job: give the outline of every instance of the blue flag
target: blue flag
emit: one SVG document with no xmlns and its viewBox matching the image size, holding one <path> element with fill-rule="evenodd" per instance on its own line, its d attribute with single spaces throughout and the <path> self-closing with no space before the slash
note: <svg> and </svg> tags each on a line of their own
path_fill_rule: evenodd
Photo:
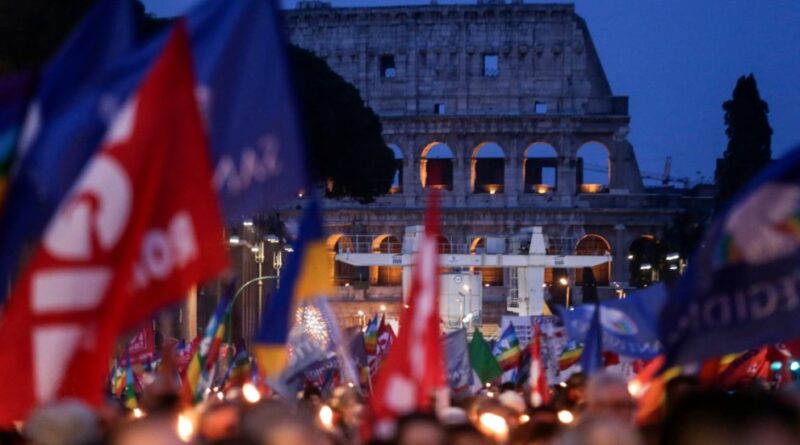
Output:
<svg viewBox="0 0 800 445">
<path fill-rule="evenodd" d="M 18 162 L 14 169 L 0 225 L 0 278 L 3 282 L 2 289 L 7 290 L 7 279 L 19 260 L 24 245 L 37 239 L 79 173 L 98 146 L 111 115 L 102 111 L 101 96 L 106 99 L 107 108 L 111 107 L 112 98 L 118 98 L 121 105 L 127 95 L 120 95 L 109 89 L 97 88 L 103 81 L 103 74 L 113 61 L 132 48 L 136 40 L 132 1 L 101 0 L 87 13 L 86 17 L 42 70 L 38 84 L 29 105 L 23 130 L 19 137 L 20 154 Z M 127 85 L 127 91 L 132 91 L 138 81 Z"/>
<path fill-rule="evenodd" d="M 603 369 L 603 330 L 600 322 L 601 316 L 600 306 L 599 303 L 595 305 L 595 309 L 592 314 L 588 332 L 585 338 L 583 350 L 580 359 L 581 370 L 587 375 L 591 375 Z"/>
<path fill-rule="evenodd" d="M 666 288 L 661 284 L 657 284 L 632 293 L 625 299 L 609 299 L 600 302 L 600 317 L 599 321 L 602 332 L 602 341 L 604 349 L 626 357 L 642 359 L 651 359 L 662 353 L 663 349 L 658 336 L 658 318 L 667 296 Z M 562 310 L 559 314 L 564 323 L 568 336 L 577 342 L 584 343 L 594 318 L 595 305 L 580 305 L 571 310 Z"/>
<path fill-rule="evenodd" d="M 197 95 L 209 129 L 214 167 L 214 183 L 219 193 L 226 219 L 232 221 L 273 207 L 294 196 L 306 183 L 304 159 L 287 67 L 282 35 L 272 1 L 243 1 L 207 0 L 187 16 L 197 77 Z M 144 43 L 138 43 L 130 1 L 101 0 L 46 68 L 28 115 L 21 139 L 21 161 L 10 186 L 7 204 L 0 225 L 0 279 L 9 278 L 26 243 L 36 242 L 53 214 L 88 160 L 99 147 L 107 125 L 119 107 L 135 89 L 167 41 L 169 30 L 165 30 Z"/>
<path fill-rule="evenodd" d="M 665 350 L 666 366 L 697 361 L 800 337 L 800 200 L 800 148 L 796 148 L 783 159 L 775 162 L 747 186 L 744 191 L 712 226 L 675 291 L 670 296 L 662 312 L 659 331 Z"/>
</svg>

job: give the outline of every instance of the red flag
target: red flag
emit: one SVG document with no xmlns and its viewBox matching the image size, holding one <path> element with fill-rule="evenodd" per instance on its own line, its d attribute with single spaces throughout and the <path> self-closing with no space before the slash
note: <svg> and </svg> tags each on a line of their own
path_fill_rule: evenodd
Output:
<svg viewBox="0 0 800 445">
<path fill-rule="evenodd" d="M 756 379 L 765 379 L 769 377 L 770 370 L 769 367 L 770 363 L 766 360 L 768 349 L 765 347 L 759 349 L 751 350 L 744 353 L 739 356 L 722 371 L 717 378 L 720 385 L 725 388 L 749 384 Z"/>
<path fill-rule="evenodd" d="M 444 367 L 439 328 L 439 283 L 438 250 L 439 218 L 438 195 L 431 193 L 425 219 L 425 229 L 418 245 L 419 251 L 415 257 L 408 303 L 409 308 L 401 314 L 399 335 L 385 362 L 376 376 L 373 395 L 370 401 L 371 414 L 375 422 L 365 422 L 375 427 L 374 434 L 382 437 L 391 431 L 394 419 L 406 413 L 430 410 L 434 391 L 444 386 Z"/>
<path fill-rule="evenodd" d="M 396 336 L 391 326 L 385 320 L 385 314 L 384 314 L 379 325 L 377 337 L 377 355 L 382 360 L 388 353 L 396 339 Z"/>
<path fill-rule="evenodd" d="M 32 407 L 58 398 L 76 397 L 99 406 L 102 402 L 102 378 L 117 335 L 138 325 L 160 307 L 180 300 L 194 283 L 213 277 L 227 267 L 228 259 L 220 238 L 223 230 L 219 208 L 211 186 L 211 161 L 202 122 L 194 97 L 194 81 L 188 35 L 182 22 L 176 29 L 135 96 L 131 98 L 112 123 L 100 150 L 92 157 L 47 228 L 31 262 L 14 289 L 0 328 L 0 384 L 0 425 L 25 418 Z"/>
<path fill-rule="evenodd" d="M 549 403 L 550 396 L 545 366 L 541 354 L 541 327 L 536 323 L 533 324 L 533 338 L 530 345 L 531 351 L 531 358 L 529 374 L 529 382 L 531 390 L 530 398 L 531 406 L 536 407 Z"/>
</svg>

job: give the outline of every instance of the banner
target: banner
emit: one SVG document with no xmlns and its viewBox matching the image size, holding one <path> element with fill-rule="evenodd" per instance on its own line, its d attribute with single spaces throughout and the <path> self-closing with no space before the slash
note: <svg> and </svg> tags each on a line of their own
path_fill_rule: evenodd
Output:
<svg viewBox="0 0 800 445">
<path fill-rule="evenodd" d="M 468 387 L 472 384 L 472 368 L 470 364 L 466 334 L 466 329 L 462 328 L 445 335 L 442 340 L 445 353 L 447 378 L 450 388 L 455 392 Z"/>
<path fill-rule="evenodd" d="M 164 52 L 136 94 L 118 115 L 97 155 L 90 161 L 45 232 L 42 242 L 14 289 L 0 326 L 0 362 L 17 365 L 0 367 L 0 381 L 15 383 L 0 386 L 0 425 L 26 418 L 31 407 L 61 398 L 75 397 L 97 406 L 104 402 L 101 387 L 86 382 L 101 382 L 107 371 L 108 358 L 119 333 L 139 326 L 157 310 L 180 300 L 195 283 L 214 277 L 228 267 L 227 251 L 219 239 L 224 227 L 211 183 L 211 164 L 201 118 L 195 102 L 189 45 L 184 27 L 178 26 Z"/>
<path fill-rule="evenodd" d="M 661 315 L 659 333 L 665 349 L 666 366 L 691 362 L 800 338 L 800 263 L 800 148 L 796 148 L 782 159 L 774 162 L 748 186 L 708 231 L 699 251 L 694 255 L 685 274 L 665 305 Z"/>
<path fill-rule="evenodd" d="M 639 291 L 633 292 L 624 299 L 611 299 L 600 302 L 600 315 L 599 320 L 602 331 L 602 346 L 604 350 L 611 351 L 625 357 L 644 359 L 651 359 L 663 353 L 663 348 L 658 336 L 658 317 L 667 297 L 665 286 L 660 283 Z M 580 305 L 569 311 L 565 310 L 560 311 L 568 336 L 578 342 L 584 343 L 595 311 L 595 305 Z"/>
</svg>

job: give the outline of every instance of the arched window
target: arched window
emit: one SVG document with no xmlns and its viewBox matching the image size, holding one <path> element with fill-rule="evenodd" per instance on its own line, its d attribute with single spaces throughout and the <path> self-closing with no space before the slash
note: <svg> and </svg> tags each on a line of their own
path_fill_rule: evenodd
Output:
<svg viewBox="0 0 800 445">
<path fill-rule="evenodd" d="M 473 193 L 486 193 L 490 194 L 503 193 L 504 187 L 504 178 L 505 154 L 500 146 L 492 142 L 486 142 L 477 146 L 473 151 L 471 162 L 471 181 Z"/>
<path fill-rule="evenodd" d="M 329 236 L 327 243 L 331 258 L 332 270 L 331 277 L 335 285 L 340 286 L 349 285 L 356 281 L 365 281 L 367 277 L 363 270 L 360 271 L 363 276 L 359 277 L 359 268 L 341 261 L 335 260 L 336 254 L 341 253 L 355 252 L 352 239 L 345 235 L 338 234 Z"/>
<path fill-rule="evenodd" d="M 608 191 L 608 187 L 610 178 L 610 168 L 609 153 L 606 146 L 597 142 L 589 142 L 582 145 L 577 152 L 577 163 L 576 170 L 578 190 L 581 193 L 596 193 Z"/>
<path fill-rule="evenodd" d="M 628 251 L 629 279 L 629 284 L 640 288 L 648 286 L 658 280 L 659 266 L 660 268 L 659 259 L 660 246 L 657 239 L 650 235 L 643 235 L 634 240 L 631 244 Z"/>
<path fill-rule="evenodd" d="M 499 245 L 497 245 L 497 239 L 492 239 L 491 241 L 486 237 L 476 237 L 470 245 L 470 254 L 478 255 L 485 254 L 502 253 Z M 503 268 L 489 268 L 477 267 L 473 269 L 482 274 L 482 284 L 485 286 L 501 286 L 504 284 L 503 279 Z"/>
<path fill-rule="evenodd" d="M 423 188 L 435 188 L 449 190 L 453 190 L 453 152 L 446 144 L 435 142 L 430 144 L 423 150 L 420 162 L 420 177 Z"/>
<path fill-rule="evenodd" d="M 601 256 L 610 255 L 611 249 L 610 244 L 602 236 L 591 234 L 581 238 L 576 247 L 576 255 L 590 255 Z M 608 261 L 592 267 L 592 273 L 598 286 L 608 286 L 610 283 L 610 265 Z M 583 282 L 583 274 L 582 270 L 576 270 L 576 284 L 580 286 Z"/>
<path fill-rule="evenodd" d="M 372 283 L 377 286 L 400 286 L 402 282 L 402 267 L 398 266 L 377 266 L 374 273 Z M 402 245 L 400 240 L 396 237 L 392 235 L 383 235 L 376 238 L 373 242 L 373 252 L 377 253 L 392 254 L 400 254 L 402 250 Z"/>
<path fill-rule="evenodd" d="M 525 193 L 536 193 L 543 194 L 556 189 L 557 185 L 557 153 L 554 147 L 545 143 L 535 143 L 527 148 L 523 161 L 524 189 Z"/>
<path fill-rule="evenodd" d="M 394 154 L 395 166 L 395 170 L 393 179 L 392 184 L 390 189 L 390 193 L 401 193 L 403 184 L 403 155 L 401 149 L 397 145 L 393 144 L 389 144 L 388 147 L 392 150 Z"/>
</svg>

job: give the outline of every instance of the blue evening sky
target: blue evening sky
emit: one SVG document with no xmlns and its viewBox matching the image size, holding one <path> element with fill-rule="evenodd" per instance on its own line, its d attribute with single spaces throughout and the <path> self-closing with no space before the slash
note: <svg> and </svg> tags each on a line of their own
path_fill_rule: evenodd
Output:
<svg viewBox="0 0 800 445">
<path fill-rule="evenodd" d="M 698 174 L 713 179 L 715 158 L 721 156 L 726 144 L 721 103 L 729 98 L 738 76 L 751 72 L 755 74 L 762 97 L 770 104 L 769 120 L 774 131 L 772 143 L 774 157 L 779 157 L 800 143 L 800 0 L 578 0 L 572 1 L 554 0 L 549 3 L 575 3 L 577 12 L 586 20 L 615 95 L 630 95 L 631 130 L 630 135 L 642 172 L 661 176 L 666 155 L 672 155 L 672 176 L 698 179 Z M 178 14 L 199 0 L 143 0 L 149 10 L 161 16 Z M 385 6 L 403 4 L 429 4 L 430 0 L 332 0 L 333 6 Z M 475 0 L 439 0 L 439 4 L 475 3 Z M 296 0 L 281 0 L 284 7 L 293 7 Z"/>
</svg>

